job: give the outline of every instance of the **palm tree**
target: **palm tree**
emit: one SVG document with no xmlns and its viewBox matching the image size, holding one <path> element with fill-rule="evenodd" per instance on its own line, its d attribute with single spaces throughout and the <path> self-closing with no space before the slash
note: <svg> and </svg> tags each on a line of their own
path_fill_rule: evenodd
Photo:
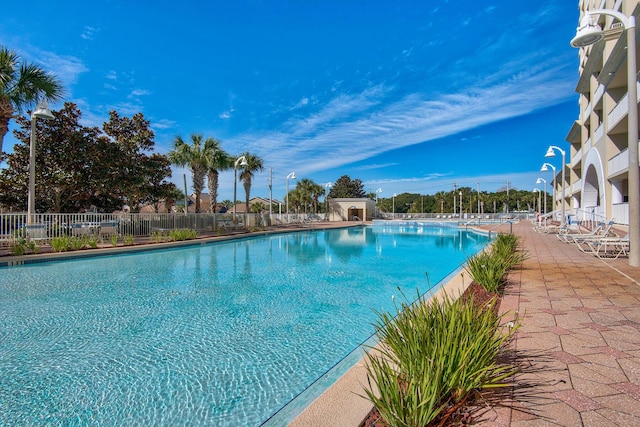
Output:
<svg viewBox="0 0 640 427">
<path fill-rule="evenodd" d="M 263 163 L 261 158 L 246 151 L 242 156 L 246 158 L 247 165 L 242 168 L 238 179 L 242 180 L 245 191 L 245 227 L 247 223 L 246 218 L 249 207 L 250 191 L 254 172 L 264 170 Z"/>
<path fill-rule="evenodd" d="M 64 93 L 62 85 L 56 76 L 45 71 L 35 64 L 23 62 L 17 53 L 0 45 L 0 152 L 1 154 L 3 140 L 9 129 L 9 121 L 14 117 L 14 113 L 22 111 L 24 107 L 35 104 L 40 100 L 44 99 L 54 101 L 61 99 Z"/>
<path fill-rule="evenodd" d="M 319 211 L 318 207 L 319 203 L 319 197 L 323 196 L 325 193 L 325 188 L 322 186 L 312 181 L 312 185 L 310 187 L 310 191 L 312 199 L 313 205 L 313 210 L 316 215 Z"/>
<path fill-rule="evenodd" d="M 312 199 L 312 193 L 313 181 L 307 178 L 303 178 L 298 182 L 296 186 L 296 190 L 299 191 L 300 204 L 304 209 L 304 214 L 308 213 L 308 209 L 311 205 Z"/>
<path fill-rule="evenodd" d="M 233 168 L 233 161 L 228 154 L 220 146 L 220 141 L 214 138 L 207 138 L 204 145 L 204 155 L 206 159 L 208 167 L 207 178 L 208 187 L 211 201 L 211 212 L 214 213 L 217 205 L 217 201 L 219 182 L 219 172 Z"/>
<path fill-rule="evenodd" d="M 189 166 L 192 174 L 192 184 L 194 192 L 196 196 L 195 207 L 195 212 L 199 214 L 200 210 L 201 194 L 204 187 L 204 181 L 208 168 L 207 158 L 204 153 L 203 140 L 202 134 L 191 134 L 192 145 L 190 145 L 185 142 L 180 135 L 176 136 L 174 140 L 174 148 L 168 153 L 168 157 L 172 164 L 180 166 Z"/>
</svg>

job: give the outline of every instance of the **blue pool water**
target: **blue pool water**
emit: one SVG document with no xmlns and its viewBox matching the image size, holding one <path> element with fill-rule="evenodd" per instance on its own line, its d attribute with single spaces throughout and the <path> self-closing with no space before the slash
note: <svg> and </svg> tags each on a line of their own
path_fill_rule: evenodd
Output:
<svg viewBox="0 0 640 427">
<path fill-rule="evenodd" d="M 399 287 L 410 297 L 428 290 L 486 244 L 488 238 L 451 229 L 378 226 L 335 230 L 297 232 L 167 250 L 30 265 L 0 269 L 0 425 L 175 425 L 258 426 L 373 334 L 374 309 L 393 310 L 392 296 L 400 297 Z"/>
</svg>

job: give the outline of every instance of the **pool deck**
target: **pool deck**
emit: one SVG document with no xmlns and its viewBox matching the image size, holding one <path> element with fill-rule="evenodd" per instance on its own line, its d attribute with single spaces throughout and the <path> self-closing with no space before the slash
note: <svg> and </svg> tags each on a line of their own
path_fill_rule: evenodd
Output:
<svg viewBox="0 0 640 427">
<path fill-rule="evenodd" d="M 640 268 L 629 267 L 627 258 L 605 261 L 579 251 L 575 246 L 561 242 L 554 235 L 535 233 L 530 222 L 523 221 L 513 225 L 513 232 L 521 237 L 522 245 L 531 257 L 509 274 L 509 285 L 501 306 L 501 311 L 512 317 L 517 311 L 521 324 L 513 343 L 517 363 L 522 367 L 509 396 L 502 396 L 501 404 L 486 405 L 474 424 L 484 427 L 575 426 L 640 426 Z M 367 376 L 362 363 L 358 363 L 289 424 L 295 427 L 316 426 L 335 426 L 358 427 L 371 408 L 367 400 L 360 397 Z M 447 293 L 460 292 L 464 287 L 464 278 L 459 275 L 446 284 Z M 328 223 L 316 225 L 315 229 L 349 226 L 354 223 Z M 205 236 L 202 241 L 222 239 L 214 236 Z M 279 232 L 293 229 L 277 229 L 267 232 Z M 0 261 L 16 257 L 3 255 Z M 507 225 L 495 231 L 508 231 Z"/>
<path fill-rule="evenodd" d="M 523 370 L 516 377 L 515 386 L 507 395 L 499 396 L 499 402 L 482 403 L 473 425 L 485 427 L 582 426 L 640 426 L 640 268 L 629 267 L 627 258 L 605 261 L 580 251 L 573 245 L 561 242 L 555 235 L 535 233 L 530 222 L 523 221 L 512 226 L 530 257 L 520 268 L 512 271 L 509 276 L 510 285 L 502 302 L 501 311 L 512 317 L 517 312 L 522 323 L 513 343 L 517 363 Z M 355 394 L 359 384 L 367 384 L 363 366 L 359 364 L 339 381 L 289 425 L 296 427 L 359 426 L 371 407 Z M 446 285 L 452 290 L 460 286 L 460 278 Z M 506 227 L 496 231 L 508 232 Z"/>
</svg>

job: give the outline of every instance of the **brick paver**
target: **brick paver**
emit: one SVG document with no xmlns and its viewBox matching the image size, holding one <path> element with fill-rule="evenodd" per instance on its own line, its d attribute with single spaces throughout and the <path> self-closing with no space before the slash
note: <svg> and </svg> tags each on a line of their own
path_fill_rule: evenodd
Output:
<svg viewBox="0 0 640 427">
<path fill-rule="evenodd" d="M 640 268 L 629 267 L 627 258 L 605 261 L 581 252 L 573 245 L 561 242 L 553 235 L 535 233 L 530 224 L 523 222 L 513 227 L 514 232 L 521 237 L 523 246 L 530 256 L 521 267 L 510 274 L 510 286 L 501 309 L 512 316 L 517 312 L 521 322 L 514 344 L 516 359 L 522 370 L 517 376 L 512 398 L 502 402 L 508 408 L 496 408 L 484 414 L 482 426 L 509 426 L 513 427 L 546 426 L 640 426 Z"/>
</svg>

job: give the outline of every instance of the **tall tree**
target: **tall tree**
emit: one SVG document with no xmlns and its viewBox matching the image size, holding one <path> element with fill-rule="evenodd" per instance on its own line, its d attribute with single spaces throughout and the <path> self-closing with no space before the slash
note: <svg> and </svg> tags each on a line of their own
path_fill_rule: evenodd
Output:
<svg viewBox="0 0 640 427">
<path fill-rule="evenodd" d="M 219 184 L 219 172 L 233 168 L 233 161 L 228 154 L 222 149 L 218 140 L 214 138 L 206 138 L 204 146 L 204 155 L 208 166 L 207 177 L 207 181 L 210 197 L 211 212 L 214 213 L 217 205 L 217 200 Z"/>
<path fill-rule="evenodd" d="M 153 133 L 148 130 L 148 122 L 140 115 L 132 119 L 119 117 L 114 113 L 106 128 L 111 136 L 104 134 L 96 127 L 88 128 L 79 124 L 81 113 L 75 104 L 65 103 L 63 109 L 53 112 L 54 119 L 49 121 L 38 121 L 36 130 L 39 142 L 36 147 L 36 212 L 77 212 L 94 206 L 103 212 L 121 209 L 125 199 L 135 211 L 142 203 L 155 203 L 172 191 L 175 186 L 164 179 L 171 174 L 167 157 L 159 154 L 148 155 L 144 152 L 153 149 Z M 21 143 L 15 145 L 13 153 L 8 156 L 8 167 L 0 170 L 0 203 L 23 210 L 26 204 L 29 155 L 30 119 L 22 115 L 16 119 L 21 128 L 13 132 Z M 138 145 L 130 144 L 131 140 L 138 141 Z"/>
<path fill-rule="evenodd" d="M 35 105 L 39 100 L 44 99 L 55 101 L 63 97 L 63 87 L 57 77 L 50 73 L 45 71 L 35 64 L 23 62 L 16 52 L 0 45 L 0 153 L 2 152 L 4 136 L 8 133 L 9 123 L 16 112 L 21 112 L 25 107 Z"/>
<path fill-rule="evenodd" d="M 352 180 L 348 175 L 342 175 L 333 185 L 329 193 L 328 197 L 333 198 L 361 198 L 366 197 L 366 193 L 364 190 L 364 185 L 360 179 L 356 179 Z"/>
<path fill-rule="evenodd" d="M 191 134 L 191 145 L 187 144 L 180 135 L 176 136 L 173 148 L 168 154 L 169 160 L 174 164 L 181 166 L 189 166 L 192 176 L 192 185 L 196 197 L 195 204 L 195 209 L 196 213 L 200 213 L 201 201 L 201 194 L 203 190 L 205 177 L 209 169 L 206 156 L 204 151 L 203 134 Z"/>
<path fill-rule="evenodd" d="M 242 155 L 246 158 L 247 165 L 243 167 L 238 178 L 238 179 L 242 181 L 245 192 L 245 212 L 247 212 L 249 208 L 250 192 L 252 183 L 252 179 L 255 172 L 264 170 L 263 161 L 259 156 L 246 152 Z M 245 223 L 246 226 L 246 220 Z"/>
<path fill-rule="evenodd" d="M 148 172 L 152 163 L 159 167 L 164 171 L 168 171 L 161 160 L 160 164 L 149 158 L 148 152 L 153 150 L 155 134 L 150 127 L 150 122 L 144 118 L 143 113 L 137 113 L 130 117 L 122 117 L 115 111 L 110 111 L 109 120 L 103 124 L 103 130 L 106 136 L 101 137 L 102 142 L 108 149 L 108 153 L 115 157 L 110 158 L 108 167 L 113 179 L 120 184 L 113 187 L 120 193 L 110 197 L 119 197 L 128 204 L 132 211 L 138 211 L 144 199 L 141 195 L 140 189 L 147 186 L 149 177 Z M 103 188 L 106 193 L 113 192 L 112 188 Z"/>
</svg>

